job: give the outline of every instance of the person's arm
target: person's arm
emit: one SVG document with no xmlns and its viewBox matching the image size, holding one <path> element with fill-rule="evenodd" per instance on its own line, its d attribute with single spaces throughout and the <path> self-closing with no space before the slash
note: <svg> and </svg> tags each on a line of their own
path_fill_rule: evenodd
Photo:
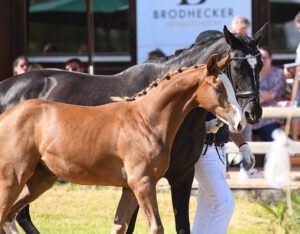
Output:
<svg viewBox="0 0 300 234">
<path fill-rule="evenodd" d="M 276 94 L 274 92 L 270 91 L 260 91 L 260 100 L 261 104 L 262 104 L 266 102 L 274 100 L 276 98 Z"/>
<path fill-rule="evenodd" d="M 242 134 L 240 133 L 233 133 L 231 131 L 229 135 L 232 142 L 236 144 L 235 145 L 239 148 L 244 144 L 248 144 L 247 143 L 244 138 Z"/>
<path fill-rule="evenodd" d="M 242 156 L 248 164 L 246 169 L 250 170 L 251 169 L 255 166 L 255 157 L 246 141 L 241 133 L 234 133 L 230 132 L 230 138 L 236 145 L 239 149 L 239 153 L 240 152 Z"/>
</svg>

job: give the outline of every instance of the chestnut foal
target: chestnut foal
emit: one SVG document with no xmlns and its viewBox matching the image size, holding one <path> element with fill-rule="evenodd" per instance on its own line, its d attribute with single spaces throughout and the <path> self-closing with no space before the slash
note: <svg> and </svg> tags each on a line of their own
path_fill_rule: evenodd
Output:
<svg viewBox="0 0 300 234">
<path fill-rule="evenodd" d="M 58 177 L 74 183 L 90 185 L 102 185 L 123 187 L 123 191 L 114 222 L 112 233 L 125 233 L 132 214 L 139 203 L 150 229 L 150 233 L 164 233 L 158 210 L 155 188 L 157 181 L 164 176 L 169 164 L 171 147 L 176 133 L 182 122 L 190 110 L 198 106 L 213 113 L 230 127 L 231 131 L 241 131 L 245 124 L 245 119 L 235 98 L 233 89 L 226 75 L 221 72 L 230 60 L 228 56 L 219 61 L 212 55 L 206 65 L 180 69 L 157 80 L 146 89 L 136 96 L 125 101 L 94 107 L 88 107 L 38 100 L 28 100 L 10 109 L 0 116 L 0 141 L 2 145 L 0 149 L 0 231 L 5 221 L 11 221 L 19 209 L 36 198 L 52 186 Z"/>
</svg>

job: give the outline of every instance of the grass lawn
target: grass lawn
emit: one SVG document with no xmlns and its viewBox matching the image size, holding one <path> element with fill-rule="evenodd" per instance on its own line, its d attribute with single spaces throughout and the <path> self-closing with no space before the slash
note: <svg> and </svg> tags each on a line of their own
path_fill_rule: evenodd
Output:
<svg viewBox="0 0 300 234">
<path fill-rule="evenodd" d="M 44 194 L 36 201 L 31 204 L 31 209 L 32 219 L 42 234 L 78 234 L 109 233 L 113 222 L 114 215 L 121 193 L 121 189 L 110 187 L 101 187 L 81 186 L 67 183 L 62 185 L 58 184 Z M 271 233 L 268 229 L 269 225 L 267 219 L 267 215 L 263 209 L 253 201 L 251 202 L 247 199 L 236 198 L 236 207 L 232 221 L 231 220 L 229 234 L 262 234 Z M 171 202 L 170 189 L 158 189 L 157 192 L 160 212 L 163 224 L 165 229 L 165 233 L 170 234 L 176 233 Z M 140 234 L 148 233 L 148 229 L 143 216 L 139 214 L 136 226 L 135 233 Z M 195 196 L 191 196 L 190 210 L 191 224 L 194 215 L 196 200 Z"/>
</svg>

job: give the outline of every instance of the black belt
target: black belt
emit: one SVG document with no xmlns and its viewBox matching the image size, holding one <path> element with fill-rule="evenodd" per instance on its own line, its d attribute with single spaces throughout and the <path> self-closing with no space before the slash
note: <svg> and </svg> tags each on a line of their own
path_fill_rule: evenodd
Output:
<svg viewBox="0 0 300 234">
<path fill-rule="evenodd" d="M 220 147 L 224 147 L 225 145 L 225 143 L 217 143 L 219 144 L 212 142 L 205 142 L 204 144 L 212 146 Z"/>
</svg>

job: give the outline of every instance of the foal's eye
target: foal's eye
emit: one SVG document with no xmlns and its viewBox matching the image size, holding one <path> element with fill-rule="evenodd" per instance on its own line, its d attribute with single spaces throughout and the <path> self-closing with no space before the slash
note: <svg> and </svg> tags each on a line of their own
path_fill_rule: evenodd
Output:
<svg viewBox="0 0 300 234">
<path fill-rule="evenodd" d="M 217 93 L 221 93 L 224 92 L 225 89 L 223 85 L 219 85 L 214 88 Z"/>
</svg>

